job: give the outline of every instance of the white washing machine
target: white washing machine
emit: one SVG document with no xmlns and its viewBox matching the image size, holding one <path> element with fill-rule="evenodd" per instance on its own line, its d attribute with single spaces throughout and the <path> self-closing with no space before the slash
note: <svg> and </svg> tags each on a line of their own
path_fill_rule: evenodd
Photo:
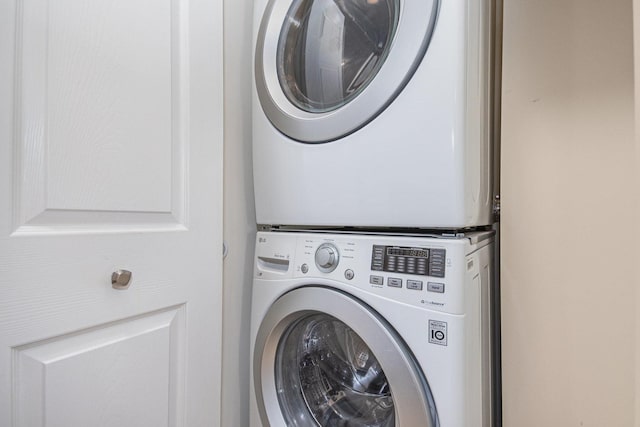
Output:
<svg viewBox="0 0 640 427">
<path fill-rule="evenodd" d="M 492 97 L 492 41 L 493 0 L 255 0 L 254 38 L 253 154 L 257 219 L 259 224 L 279 225 L 432 228 L 459 229 L 492 223 L 491 135 Z"/>
<path fill-rule="evenodd" d="M 490 427 L 492 422 L 491 399 L 490 299 L 492 284 L 493 234 L 478 233 L 452 239 L 420 237 L 280 232 L 259 232 L 257 236 L 251 324 L 252 354 L 250 427 Z"/>
</svg>

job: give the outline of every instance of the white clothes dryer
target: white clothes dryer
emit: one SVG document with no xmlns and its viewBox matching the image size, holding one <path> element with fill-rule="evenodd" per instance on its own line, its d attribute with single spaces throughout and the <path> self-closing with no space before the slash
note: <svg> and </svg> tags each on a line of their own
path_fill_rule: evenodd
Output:
<svg viewBox="0 0 640 427">
<path fill-rule="evenodd" d="M 259 232 L 257 236 L 251 320 L 251 400 L 250 427 L 437 427 L 490 427 L 492 422 L 491 399 L 490 299 L 492 283 L 493 234 L 476 233 L 464 238 L 439 238 L 281 232 Z"/>
<path fill-rule="evenodd" d="M 492 91 L 492 20 L 493 0 L 255 0 L 254 31 L 253 154 L 257 218 L 258 224 L 345 227 L 385 227 L 462 229 L 492 223 L 491 135 Z"/>
</svg>

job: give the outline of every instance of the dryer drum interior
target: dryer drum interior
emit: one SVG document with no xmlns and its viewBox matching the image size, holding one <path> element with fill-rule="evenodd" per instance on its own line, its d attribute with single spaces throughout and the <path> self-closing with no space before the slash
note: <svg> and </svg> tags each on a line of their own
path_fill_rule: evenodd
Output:
<svg viewBox="0 0 640 427">
<path fill-rule="evenodd" d="M 280 85 L 288 99 L 302 110 L 313 112 L 327 112 L 341 107 L 360 93 L 376 75 L 388 54 L 399 18 L 399 0 L 354 0 L 298 0 L 293 3 L 287 15 L 287 21 L 280 36 L 277 61 Z"/>
</svg>

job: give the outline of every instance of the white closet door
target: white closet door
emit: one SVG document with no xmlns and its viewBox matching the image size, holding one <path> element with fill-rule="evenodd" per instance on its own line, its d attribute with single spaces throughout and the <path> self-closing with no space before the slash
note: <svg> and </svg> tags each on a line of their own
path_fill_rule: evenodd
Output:
<svg viewBox="0 0 640 427">
<path fill-rule="evenodd" d="M 0 3 L 0 425 L 16 427 L 112 427 L 214 426 L 219 424 L 222 256 L 222 1 L 186 0 L 7 0 Z M 133 273 L 127 289 L 114 289 L 111 273 L 121 270 Z"/>
</svg>

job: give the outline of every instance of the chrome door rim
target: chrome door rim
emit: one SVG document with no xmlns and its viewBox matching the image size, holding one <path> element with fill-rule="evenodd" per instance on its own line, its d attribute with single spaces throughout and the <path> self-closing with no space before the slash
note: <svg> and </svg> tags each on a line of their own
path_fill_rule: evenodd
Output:
<svg viewBox="0 0 640 427">
<path fill-rule="evenodd" d="M 261 419 L 265 427 L 270 426 L 279 426 L 286 422 L 283 417 L 277 396 L 274 371 L 279 341 L 289 326 L 301 318 L 313 313 L 325 313 L 343 322 L 354 330 L 371 349 L 380 363 L 391 386 L 394 398 L 396 427 L 412 427 L 418 425 L 426 427 L 439 427 L 435 402 L 423 373 L 404 342 L 382 318 L 366 304 L 338 290 L 322 287 L 302 287 L 291 291 L 281 297 L 270 307 L 261 324 L 256 337 L 253 359 L 255 394 Z"/>
<path fill-rule="evenodd" d="M 362 92 L 345 105 L 337 109 L 323 113 L 311 113 L 300 109 L 290 102 L 281 88 L 277 73 L 277 48 L 280 33 L 291 2 L 279 0 L 271 0 L 265 10 L 258 33 L 255 56 L 255 81 L 257 92 L 263 111 L 274 126 L 282 133 L 297 141 L 312 143 L 330 142 L 356 131 L 371 121 L 389 105 L 402 90 L 413 75 L 426 52 L 434 30 L 440 0 L 401 0 L 399 22 L 387 57 L 374 78 Z"/>
</svg>

